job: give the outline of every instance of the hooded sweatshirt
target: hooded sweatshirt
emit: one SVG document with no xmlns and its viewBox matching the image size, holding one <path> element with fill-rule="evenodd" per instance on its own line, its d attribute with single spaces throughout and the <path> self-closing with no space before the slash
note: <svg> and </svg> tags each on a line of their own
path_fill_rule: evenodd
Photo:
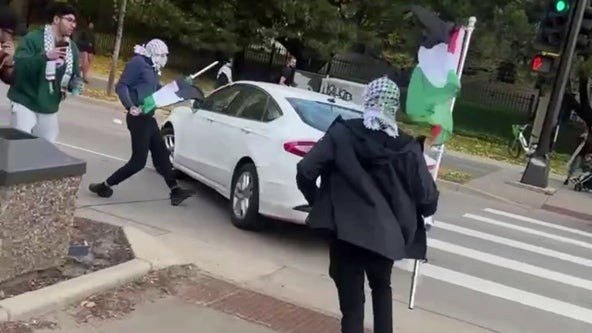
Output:
<svg viewBox="0 0 592 333">
<path fill-rule="evenodd" d="M 312 207 L 307 222 L 312 229 L 329 230 L 339 239 L 374 252 L 393 260 L 406 258 L 425 259 L 426 253 L 426 235 L 422 216 L 431 216 L 436 212 L 439 195 L 436 185 L 427 168 L 420 144 L 416 140 L 399 129 L 396 138 L 383 131 L 368 129 L 362 119 L 345 120 L 337 118 L 325 135 L 297 165 L 297 186 Z M 317 189 L 316 180 L 321 176 L 321 186 Z"/>
</svg>

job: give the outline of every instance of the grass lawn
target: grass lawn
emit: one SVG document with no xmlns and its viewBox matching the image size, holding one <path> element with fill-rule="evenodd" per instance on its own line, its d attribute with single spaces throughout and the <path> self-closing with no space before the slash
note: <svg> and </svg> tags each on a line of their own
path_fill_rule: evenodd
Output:
<svg viewBox="0 0 592 333">
<path fill-rule="evenodd" d="M 525 165 L 526 161 L 525 157 L 513 158 L 507 152 L 508 143 L 512 136 L 511 131 L 511 125 L 518 123 L 522 124 L 528 121 L 527 116 L 511 111 L 484 108 L 474 104 L 459 101 L 455 107 L 454 114 L 454 136 L 446 143 L 447 149 L 455 151 L 518 165 Z M 575 128 L 567 127 L 563 129 L 563 134 L 559 136 L 557 147 L 558 152 L 554 152 L 551 157 L 551 163 L 552 173 L 566 174 L 566 164 L 569 158 L 571 150 L 574 148 L 571 136 L 575 133 L 581 133 Z M 402 129 L 412 135 L 429 134 L 429 128 L 422 125 L 412 124 L 407 121 L 405 114 L 401 112 L 399 118 Z"/>
</svg>

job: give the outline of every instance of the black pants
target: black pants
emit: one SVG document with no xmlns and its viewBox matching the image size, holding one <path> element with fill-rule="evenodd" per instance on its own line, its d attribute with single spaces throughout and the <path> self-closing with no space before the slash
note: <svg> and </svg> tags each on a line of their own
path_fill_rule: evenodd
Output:
<svg viewBox="0 0 592 333">
<path fill-rule="evenodd" d="M 391 280 L 393 261 L 387 258 L 367 250 L 339 240 L 332 240 L 330 247 L 330 265 L 329 272 L 336 285 L 342 316 L 341 325 L 343 333 L 364 333 L 364 305 L 365 301 L 364 286 L 364 275 L 367 274 L 372 293 L 372 299 L 374 318 L 374 333 L 393 333 L 392 314 L 393 314 Z"/>
<path fill-rule="evenodd" d="M 109 186 L 114 186 L 119 184 L 143 169 L 147 163 L 148 152 L 152 153 L 152 158 L 156 169 L 164 178 L 167 185 L 172 189 L 178 185 L 174 177 L 171 164 L 169 158 L 169 153 L 164 142 L 160 136 L 158 125 L 154 117 L 145 115 L 133 116 L 128 114 L 126 118 L 127 126 L 131 136 L 132 150 L 132 155 L 129 161 L 122 167 L 110 176 L 106 181 Z"/>
</svg>

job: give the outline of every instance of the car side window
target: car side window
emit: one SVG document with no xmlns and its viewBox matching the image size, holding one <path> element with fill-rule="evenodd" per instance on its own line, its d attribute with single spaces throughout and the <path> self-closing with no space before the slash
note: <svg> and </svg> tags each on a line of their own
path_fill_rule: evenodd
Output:
<svg viewBox="0 0 592 333">
<path fill-rule="evenodd" d="M 229 115 L 235 116 L 240 118 L 258 121 L 261 121 L 267 105 L 268 95 L 264 92 L 255 88 L 248 88 L 243 90 L 238 98 L 233 103 Z"/>
<path fill-rule="evenodd" d="M 220 113 L 229 113 L 229 107 L 239 94 L 241 90 L 235 86 L 231 86 L 229 87 L 223 88 L 213 93 L 207 97 L 202 107 L 202 109 L 209 111 Z"/>
<path fill-rule="evenodd" d="M 283 114 L 280 108 L 274 100 L 270 97 L 267 104 L 265 112 L 263 116 L 263 121 L 265 122 L 269 122 L 274 120 L 282 116 Z"/>
</svg>

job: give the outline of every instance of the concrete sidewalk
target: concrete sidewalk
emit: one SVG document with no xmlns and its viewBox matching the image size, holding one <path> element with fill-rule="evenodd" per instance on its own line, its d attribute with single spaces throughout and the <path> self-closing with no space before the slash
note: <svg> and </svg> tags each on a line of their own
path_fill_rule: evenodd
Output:
<svg viewBox="0 0 592 333">
<path fill-rule="evenodd" d="M 126 333 L 133 332 L 154 333 L 183 332 L 218 333 L 234 332 L 249 333 L 272 333 L 277 332 L 270 329 L 203 306 L 190 304 L 174 297 L 169 297 L 150 303 L 142 304 L 136 308 L 134 312 L 127 317 L 119 320 L 113 320 L 102 322 L 95 322 L 88 324 L 79 324 L 65 313 L 55 314 L 53 319 L 59 323 L 59 328 L 42 330 L 38 333 L 77 333 L 81 332 L 96 333 Z"/>
<path fill-rule="evenodd" d="M 551 174 L 548 188 L 539 188 L 520 183 L 521 178 L 524 170 L 524 166 L 513 165 L 460 153 L 447 151 L 445 155 L 442 164 L 447 167 L 467 172 L 473 176 L 472 180 L 459 187 L 458 191 L 479 194 L 496 200 L 514 204 L 533 209 L 541 209 L 561 214 L 578 219 L 592 221 L 592 194 L 584 192 L 575 192 L 573 185 L 563 185 L 564 177 Z"/>
</svg>

